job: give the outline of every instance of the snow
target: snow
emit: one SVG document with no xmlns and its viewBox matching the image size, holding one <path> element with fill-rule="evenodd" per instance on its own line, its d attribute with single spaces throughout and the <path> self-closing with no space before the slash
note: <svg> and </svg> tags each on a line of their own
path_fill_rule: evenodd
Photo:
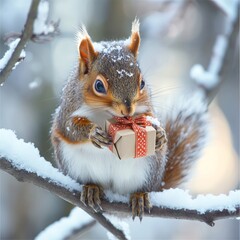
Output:
<svg viewBox="0 0 240 240">
<path fill-rule="evenodd" d="M 122 70 L 116 70 L 119 75 L 119 78 L 121 78 L 125 76 L 125 75 L 129 77 L 132 77 L 133 75 L 133 73 L 128 72 L 124 69 L 120 69 Z M 122 60 L 118 58 L 117 60 Z"/>
<path fill-rule="evenodd" d="M 172 209 L 181 209 L 196 210 L 202 214 L 208 211 L 221 210 L 226 209 L 231 212 L 231 211 L 235 211 L 235 207 L 240 205 L 240 190 L 230 191 L 228 195 L 222 194 L 216 196 L 211 194 L 203 195 L 198 195 L 195 199 L 189 194 L 188 190 L 176 189 L 170 189 L 164 191 L 160 193 L 151 193 L 150 196 L 151 201 L 154 206 L 163 207 L 168 207 Z"/>
<path fill-rule="evenodd" d="M 195 198 L 189 194 L 189 190 L 185 190 L 176 188 L 177 189 L 171 189 L 165 190 L 161 192 L 152 192 L 149 194 L 152 205 L 158 207 L 164 207 L 172 209 L 179 209 L 196 210 L 203 215 L 207 211 L 211 211 L 227 209 L 229 211 L 235 211 L 235 207 L 240 205 L 240 190 L 230 191 L 228 195 L 224 194 L 216 195 L 208 194 L 206 195 L 200 194 Z M 119 198 L 118 194 L 115 194 L 109 191 L 106 192 L 106 197 L 109 202 L 115 202 L 128 203 L 130 197 L 123 196 Z"/>
<path fill-rule="evenodd" d="M 47 178 L 51 181 L 72 191 L 75 190 L 80 191 L 82 190 L 81 186 L 68 176 L 65 176 L 55 168 L 50 163 L 40 156 L 37 147 L 36 149 L 32 143 L 25 143 L 22 139 L 18 139 L 12 130 L 0 129 L 0 157 L 4 157 L 10 161 L 17 169 L 24 169 L 29 172 L 35 173 L 42 178 Z M 201 214 L 205 212 L 205 211 L 220 210 L 226 209 L 230 211 L 234 211 L 236 206 L 240 206 L 240 190 L 230 191 L 228 195 L 222 194 L 217 196 L 209 194 L 205 195 L 199 195 L 195 198 L 192 197 L 187 190 L 177 189 L 169 189 L 162 192 L 154 192 L 150 193 L 150 198 L 153 206 L 166 207 L 173 209 L 183 209 L 196 210 Z M 114 202 L 129 203 L 129 195 L 120 195 L 107 190 L 105 192 L 106 199 L 110 202 Z"/>
<path fill-rule="evenodd" d="M 197 84 L 204 87 L 205 88 L 209 90 L 213 88 L 218 84 L 219 80 L 218 76 L 210 72 L 205 70 L 202 65 L 198 64 L 196 64 L 191 68 L 190 73 L 191 78 L 194 79 Z"/>
<path fill-rule="evenodd" d="M 125 40 L 124 41 L 124 46 L 129 46 L 131 43 L 131 38 L 130 37 Z"/>
<path fill-rule="evenodd" d="M 0 157 L 4 157 L 10 161 L 16 168 L 20 169 L 24 169 L 29 172 L 34 173 L 41 177 L 45 179 L 47 178 L 51 181 L 72 191 L 74 190 L 81 191 L 81 186 L 68 176 L 64 176 L 59 170 L 53 167 L 51 163 L 47 161 L 42 157 L 41 157 L 37 148 L 35 148 L 33 143 L 25 143 L 22 139 L 18 139 L 14 132 L 12 130 L 4 129 L 0 129 Z"/>
<path fill-rule="evenodd" d="M 48 24 L 47 25 L 47 21 L 49 10 L 49 2 L 45 0 L 41 0 L 41 1 L 38 7 L 38 11 L 37 16 L 34 22 L 33 30 L 34 34 L 38 35 L 42 34 L 46 35 L 55 31 L 54 25 L 50 23 Z"/>
<path fill-rule="evenodd" d="M 46 240 L 50 239 L 59 240 L 65 239 L 69 236 L 76 230 L 91 222 L 93 219 L 85 212 L 76 206 L 70 213 L 68 217 L 64 217 L 50 225 L 36 236 L 35 240 Z"/>
<path fill-rule="evenodd" d="M 158 119 L 159 118 L 150 117 L 152 116 L 148 116 L 146 117 L 147 121 L 148 121 L 154 125 L 158 127 L 160 127 L 160 123 Z"/>
<path fill-rule="evenodd" d="M 191 78 L 195 80 L 200 86 L 202 86 L 208 90 L 210 90 L 217 86 L 218 83 L 219 85 L 219 75 L 223 62 L 224 57 L 229 43 L 229 36 L 231 33 L 233 26 L 233 22 L 236 19 L 239 0 L 213 0 L 228 16 L 231 21 L 228 25 L 225 32 L 225 35 L 218 35 L 213 48 L 213 53 L 207 70 L 204 70 L 203 66 L 199 64 L 194 65 L 190 70 L 190 74 Z"/>
<path fill-rule="evenodd" d="M 0 72 L 4 69 L 11 57 L 20 40 L 20 38 L 18 38 L 8 44 L 9 48 L 9 49 L 4 55 L 2 59 L 0 59 Z M 22 59 L 24 59 L 26 56 L 26 54 L 24 50 L 22 50 L 19 58 Z M 13 68 L 14 69 L 19 63 L 18 61 Z"/>
<path fill-rule="evenodd" d="M 113 192 L 109 190 L 105 190 L 104 192 L 105 194 L 105 198 L 111 203 L 113 202 L 128 203 L 130 195 L 129 194 L 127 195 L 121 195 L 117 193 L 113 193 Z"/>
<path fill-rule="evenodd" d="M 36 78 L 31 82 L 28 84 L 28 87 L 31 89 L 35 89 L 39 87 L 42 83 L 42 80 L 41 79 L 37 77 L 38 78 Z"/>
<path fill-rule="evenodd" d="M 213 53 L 207 71 L 199 64 L 194 65 L 190 70 L 190 74 L 191 78 L 195 80 L 199 85 L 204 87 L 209 90 L 214 88 L 219 82 L 219 74 L 223 63 L 223 59 L 227 49 L 228 43 L 228 39 L 223 35 L 219 35 L 216 40 L 215 44 L 213 48 Z"/>
<path fill-rule="evenodd" d="M 217 6 L 221 8 L 223 12 L 225 12 L 230 19 L 230 20 L 234 21 L 236 19 L 237 15 L 237 6 L 239 2 L 239 0 L 212 0 Z"/>
<path fill-rule="evenodd" d="M 103 215 L 118 229 L 123 231 L 127 239 L 130 240 L 131 238 L 130 233 L 129 224 L 121 218 L 121 219 L 115 216 L 108 214 L 104 213 Z M 114 235 L 109 232 L 107 232 L 108 239 L 111 240 L 117 240 L 117 239 Z"/>
<path fill-rule="evenodd" d="M 103 51 L 104 47 L 101 43 L 95 42 L 93 44 L 95 51 L 99 53 Z"/>
<path fill-rule="evenodd" d="M 95 49 L 98 53 L 102 53 L 100 57 L 104 58 L 106 56 L 114 63 L 118 62 L 122 62 L 129 63 L 130 66 L 133 66 L 134 64 L 130 55 L 131 54 L 127 54 L 123 51 L 124 47 L 125 41 L 111 41 L 109 42 L 104 41 L 100 42 L 94 42 L 93 45 Z M 120 69 L 116 70 L 120 78 L 122 78 L 126 76 L 131 77 L 133 76 L 133 73 L 129 72 L 124 69 Z M 136 62 L 136 66 L 138 66 Z"/>
</svg>

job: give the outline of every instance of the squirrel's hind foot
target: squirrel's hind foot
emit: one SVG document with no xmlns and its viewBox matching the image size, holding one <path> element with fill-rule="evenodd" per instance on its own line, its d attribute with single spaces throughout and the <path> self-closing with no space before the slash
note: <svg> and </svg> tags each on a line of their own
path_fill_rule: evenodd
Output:
<svg viewBox="0 0 240 240">
<path fill-rule="evenodd" d="M 132 210 L 132 215 L 133 221 L 137 215 L 138 218 L 139 216 L 140 221 L 142 220 L 144 213 L 144 209 L 145 209 L 150 213 L 151 208 L 152 208 L 149 197 L 148 193 L 136 192 L 138 193 L 133 193 L 130 198 L 130 203 Z"/>
<path fill-rule="evenodd" d="M 93 184 L 88 184 L 84 185 L 82 190 L 80 199 L 81 201 L 84 205 L 88 205 L 90 207 L 95 211 L 98 212 L 102 211 L 101 202 L 101 200 L 100 200 L 103 196 L 103 189 L 97 185 Z"/>
</svg>

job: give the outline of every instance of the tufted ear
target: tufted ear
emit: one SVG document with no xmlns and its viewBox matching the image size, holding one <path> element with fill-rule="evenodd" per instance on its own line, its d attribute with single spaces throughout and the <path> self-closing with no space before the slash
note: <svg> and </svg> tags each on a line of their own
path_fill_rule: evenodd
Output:
<svg viewBox="0 0 240 240">
<path fill-rule="evenodd" d="M 135 19 L 132 24 L 131 36 L 130 36 L 128 45 L 127 46 L 130 52 L 132 52 L 132 53 L 136 58 L 138 54 L 139 45 L 140 47 L 140 41 L 139 26 L 140 24 L 138 19 Z"/>
<path fill-rule="evenodd" d="M 78 34 L 78 41 L 79 55 L 79 59 L 81 70 L 81 71 L 83 74 L 87 74 L 89 71 L 91 65 L 97 57 L 98 53 L 94 50 L 94 47 L 90 37 L 87 32 L 85 26 L 82 26 L 82 27 L 79 33 Z"/>
</svg>

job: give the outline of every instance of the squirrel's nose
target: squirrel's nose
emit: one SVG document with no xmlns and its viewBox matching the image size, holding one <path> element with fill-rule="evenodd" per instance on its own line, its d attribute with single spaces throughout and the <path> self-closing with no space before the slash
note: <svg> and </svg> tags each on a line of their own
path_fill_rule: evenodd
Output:
<svg viewBox="0 0 240 240">
<path fill-rule="evenodd" d="M 129 99 L 125 99 L 124 101 L 124 105 L 125 105 L 128 112 L 130 112 L 131 108 L 131 101 Z"/>
<path fill-rule="evenodd" d="M 129 99 L 126 99 L 122 102 L 124 103 L 124 107 L 121 112 L 123 114 L 121 115 L 128 116 L 132 116 L 134 113 L 134 109 L 135 109 L 133 105 Z"/>
</svg>

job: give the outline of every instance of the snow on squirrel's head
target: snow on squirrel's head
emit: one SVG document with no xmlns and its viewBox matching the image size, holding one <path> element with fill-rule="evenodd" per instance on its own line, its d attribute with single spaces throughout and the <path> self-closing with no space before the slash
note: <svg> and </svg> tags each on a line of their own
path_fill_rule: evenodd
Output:
<svg viewBox="0 0 240 240">
<path fill-rule="evenodd" d="M 115 116 L 131 116 L 145 112 L 149 109 L 148 104 L 149 103 L 148 96 L 144 81 L 137 61 L 138 51 L 140 44 L 139 22 L 136 18 L 132 24 L 132 29 L 130 37 L 126 40 L 114 41 L 105 41 L 93 43 L 84 25 L 78 35 L 79 63 L 79 79 L 84 85 L 83 95 L 85 102 L 93 107 L 104 109 Z"/>
</svg>

